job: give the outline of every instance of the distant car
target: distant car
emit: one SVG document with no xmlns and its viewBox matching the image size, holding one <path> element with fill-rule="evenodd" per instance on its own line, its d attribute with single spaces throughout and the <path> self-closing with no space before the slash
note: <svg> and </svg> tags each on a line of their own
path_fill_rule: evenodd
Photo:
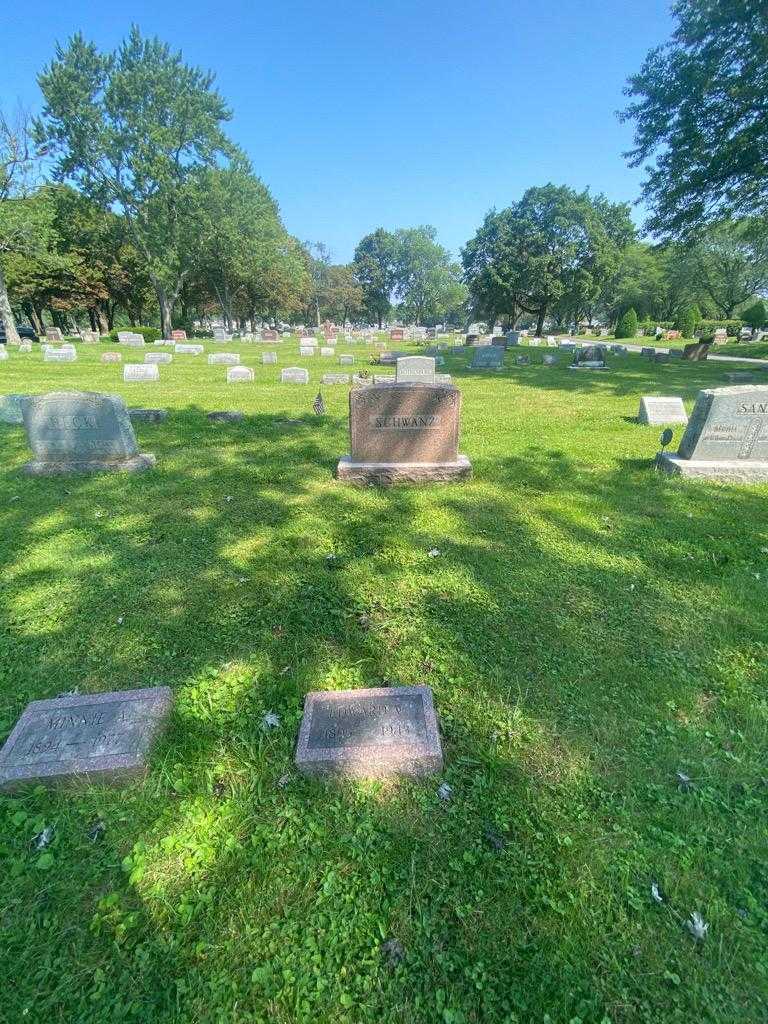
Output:
<svg viewBox="0 0 768 1024">
<path fill-rule="evenodd" d="M 20 338 L 35 342 L 39 341 L 38 335 L 35 332 L 31 327 L 25 325 L 17 326 L 17 330 Z M 6 344 L 6 335 L 5 326 L 0 318 L 0 344 Z"/>
</svg>

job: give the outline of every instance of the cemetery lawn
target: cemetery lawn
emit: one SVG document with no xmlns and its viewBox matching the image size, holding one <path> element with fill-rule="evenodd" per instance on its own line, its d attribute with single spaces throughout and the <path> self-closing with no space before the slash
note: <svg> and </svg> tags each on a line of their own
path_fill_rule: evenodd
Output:
<svg viewBox="0 0 768 1024">
<path fill-rule="evenodd" d="M 58 694 L 169 685 L 176 696 L 169 729 L 155 749 L 147 778 L 120 789 L 86 787 L 0 796 L 0 1022 L 94 1022 L 416 1024 L 763 1022 L 768 1018 L 768 714 L 768 486 L 722 486 L 662 478 L 650 468 L 660 430 L 634 423 L 641 394 L 681 394 L 689 411 L 698 388 L 724 384 L 724 364 L 651 364 L 640 356 L 610 357 L 611 372 L 589 374 L 537 365 L 469 372 L 467 354 L 448 355 L 445 367 L 463 392 L 462 442 L 476 473 L 471 483 L 415 489 L 355 489 L 333 481 L 334 464 L 347 450 L 347 387 L 323 387 L 327 415 L 311 413 L 320 372 L 341 369 L 333 359 L 300 359 L 293 341 L 277 346 L 279 366 L 260 366 L 261 345 L 225 345 L 257 369 L 255 385 L 225 385 L 226 368 L 181 355 L 160 369 L 161 383 L 123 385 L 121 367 L 98 363 L 102 347 L 81 347 L 76 364 L 43 364 L 39 351 L 0 363 L 0 392 L 34 392 L 68 387 L 121 394 L 132 405 L 168 408 L 166 424 L 136 427 L 141 450 L 157 454 L 157 468 L 147 474 L 31 479 L 18 473 L 28 454 L 21 428 L 0 426 L 0 741 L 29 701 Z M 329 785 L 296 777 L 291 759 L 306 691 L 387 684 L 431 685 L 441 721 L 446 766 L 443 775 L 419 781 Z M 280 385 L 279 368 L 307 365 L 311 386 Z M 206 411 L 237 408 L 249 414 L 243 424 L 211 425 Z M 709 926 L 699 943 L 684 925 L 695 910 Z M 49 825 L 54 839 L 42 851 L 31 840 Z M 262 723 L 270 710 L 281 718 L 276 729 Z M 436 795 L 443 781 L 453 788 L 450 801 Z"/>
</svg>

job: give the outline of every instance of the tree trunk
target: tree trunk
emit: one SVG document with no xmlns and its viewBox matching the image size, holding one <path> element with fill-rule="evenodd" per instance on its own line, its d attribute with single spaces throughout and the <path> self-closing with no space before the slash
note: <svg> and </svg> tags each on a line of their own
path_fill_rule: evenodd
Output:
<svg viewBox="0 0 768 1024">
<path fill-rule="evenodd" d="M 0 318 L 2 320 L 5 331 L 6 343 L 15 344 L 19 344 L 20 340 L 8 296 L 6 283 L 2 267 L 0 267 Z"/>
<path fill-rule="evenodd" d="M 97 310 L 94 307 L 89 307 L 87 311 L 89 319 L 90 327 L 91 331 L 95 331 L 98 330 Z"/>
<path fill-rule="evenodd" d="M 172 312 L 173 304 L 170 300 L 164 288 L 160 284 L 155 284 L 155 289 L 157 296 L 160 310 L 161 330 L 162 338 L 167 339 L 171 338 L 172 324 Z"/>
<path fill-rule="evenodd" d="M 539 338 L 543 335 L 544 322 L 546 315 L 546 308 L 544 307 L 539 310 L 537 320 L 537 325 L 536 334 Z"/>
<path fill-rule="evenodd" d="M 22 304 L 22 308 L 29 319 L 35 333 L 41 335 L 44 333 L 41 321 L 38 316 L 37 311 L 31 301 L 28 301 Z"/>
</svg>

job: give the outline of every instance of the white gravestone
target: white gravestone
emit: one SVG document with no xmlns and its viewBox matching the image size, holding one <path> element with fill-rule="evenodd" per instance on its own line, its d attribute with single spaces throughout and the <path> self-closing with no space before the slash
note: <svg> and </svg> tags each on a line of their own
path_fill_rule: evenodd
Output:
<svg viewBox="0 0 768 1024">
<path fill-rule="evenodd" d="M 676 396 L 663 397 L 651 396 L 642 396 L 638 416 L 638 422 L 647 425 L 688 424 L 688 419 L 682 399 Z"/>
<path fill-rule="evenodd" d="M 175 343 L 174 350 L 176 354 L 201 355 L 204 353 L 204 346 L 201 344 Z"/>
<path fill-rule="evenodd" d="M 4 346 L 0 346 L 0 361 L 8 360 L 9 356 L 7 351 Z"/>
<path fill-rule="evenodd" d="M 145 364 L 168 364 L 172 362 L 173 357 L 171 353 L 165 352 L 149 352 L 145 354 L 144 360 Z"/>
<path fill-rule="evenodd" d="M 309 384 L 309 372 L 306 368 L 291 367 L 281 370 L 281 383 Z"/>
<path fill-rule="evenodd" d="M 248 367 L 240 366 L 230 366 L 227 371 L 227 383 L 253 382 L 254 378 L 254 371 Z"/>
<path fill-rule="evenodd" d="M 262 354 L 262 364 L 264 365 L 277 363 L 277 354 L 273 352 L 266 352 Z"/>
<path fill-rule="evenodd" d="M 209 365 L 222 365 L 235 366 L 240 364 L 240 355 L 236 353 L 224 352 L 218 353 L 210 354 L 207 361 Z"/>
<path fill-rule="evenodd" d="M 335 348 L 328 346 L 322 346 L 320 349 L 320 357 L 333 357 L 335 354 Z"/>
<path fill-rule="evenodd" d="M 345 373 L 327 373 L 322 376 L 322 385 L 350 384 L 350 375 Z"/>
<path fill-rule="evenodd" d="M 353 365 L 355 361 L 355 357 L 350 354 L 343 354 L 339 356 L 339 365 Z"/>
<path fill-rule="evenodd" d="M 44 362 L 74 362 L 77 358 L 76 350 L 63 348 L 59 349 L 48 347 L 43 354 Z"/>
<path fill-rule="evenodd" d="M 101 363 L 120 363 L 122 360 L 122 354 L 119 352 L 109 351 L 103 353 L 101 357 Z"/>
<path fill-rule="evenodd" d="M 316 349 L 311 346 L 306 346 L 302 345 L 299 349 L 299 355 L 305 357 L 316 356 Z"/>
<path fill-rule="evenodd" d="M 157 365 L 144 363 L 140 364 L 132 363 L 128 363 L 124 365 L 123 382 L 156 381 L 160 381 L 159 369 Z"/>
<path fill-rule="evenodd" d="M 423 383 L 430 384 L 435 382 L 435 358 L 426 356 L 407 356 L 396 359 L 396 379 L 398 383 Z"/>
</svg>

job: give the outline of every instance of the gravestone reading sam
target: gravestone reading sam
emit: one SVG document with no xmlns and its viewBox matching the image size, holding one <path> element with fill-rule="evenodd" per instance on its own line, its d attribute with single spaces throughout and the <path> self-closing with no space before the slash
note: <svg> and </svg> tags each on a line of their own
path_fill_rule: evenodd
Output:
<svg viewBox="0 0 768 1024">
<path fill-rule="evenodd" d="M 132 778 L 145 771 L 149 750 L 167 718 L 172 702 L 171 690 L 167 686 L 88 695 L 70 695 L 62 698 L 34 701 L 27 706 L 0 752 L 0 790 L 8 791 L 26 784 L 53 783 L 79 779 L 113 781 Z"/>
<path fill-rule="evenodd" d="M 31 396 L 22 403 L 22 414 L 28 442 L 34 457 L 23 469 L 31 475 L 54 475 L 77 472 L 122 471 L 141 471 L 154 467 L 156 460 L 154 455 L 139 453 L 136 439 L 125 404 L 119 396 L 88 392 L 74 392 L 70 391 Z"/>
<path fill-rule="evenodd" d="M 737 386 L 699 391 L 692 414 L 676 454 L 661 452 L 657 457 L 657 466 L 666 473 L 685 476 L 737 482 L 759 482 L 768 480 L 768 385 L 755 386 Z"/>
<path fill-rule="evenodd" d="M 304 774 L 318 776 L 340 775 L 361 778 L 379 778 L 391 775 L 418 776 L 440 772 L 443 766 L 442 751 L 432 692 L 427 686 L 413 686 L 318 692 L 310 692 L 306 697 L 295 757 L 297 768 Z"/>
<path fill-rule="evenodd" d="M 471 477 L 472 467 L 466 456 L 458 453 L 461 394 L 454 386 L 441 384 L 381 383 L 377 381 L 372 387 L 352 388 L 349 398 L 350 455 L 342 457 L 337 466 L 337 479 L 363 484 L 422 483 L 459 480 Z"/>
<path fill-rule="evenodd" d="M 687 425 L 688 419 L 682 399 L 676 396 L 659 397 L 655 396 L 642 396 L 638 416 L 638 422 L 645 425 L 661 425 L 678 423 Z"/>
</svg>

